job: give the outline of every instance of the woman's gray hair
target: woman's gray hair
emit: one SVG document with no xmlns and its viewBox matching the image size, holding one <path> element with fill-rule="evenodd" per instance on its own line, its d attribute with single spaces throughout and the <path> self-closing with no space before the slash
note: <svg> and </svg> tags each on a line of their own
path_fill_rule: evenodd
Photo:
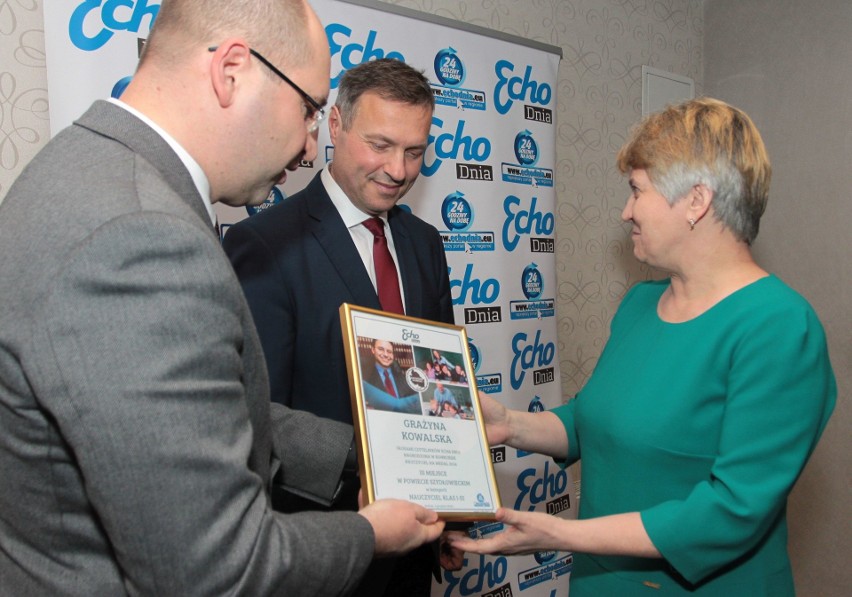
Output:
<svg viewBox="0 0 852 597">
<path fill-rule="evenodd" d="M 771 168 L 764 144 L 756 127 L 744 112 L 716 99 L 702 98 L 685 102 L 650 115 L 641 121 L 619 152 L 616 163 L 623 174 L 632 169 L 644 169 L 657 190 L 672 204 L 684 197 L 695 184 L 704 184 L 713 191 L 712 205 L 714 216 L 740 240 L 750 244 L 757 236 L 760 219 L 766 207 L 771 176 Z"/>
</svg>

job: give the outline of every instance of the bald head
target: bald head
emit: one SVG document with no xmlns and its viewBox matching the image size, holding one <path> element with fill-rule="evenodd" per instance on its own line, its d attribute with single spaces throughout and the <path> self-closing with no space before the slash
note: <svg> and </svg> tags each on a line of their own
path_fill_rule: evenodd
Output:
<svg viewBox="0 0 852 597">
<path fill-rule="evenodd" d="M 310 132 L 315 106 L 325 104 L 329 89 L 330 55 L 324 28 L 306 0 L 164 0 L 136 73 L 120 99 L 150 118 L 179 143 L 202 168 L 209 182 L 211 203 L 220 201 L 233 206 L 260 203 L 267 198 L 273 186 L 283 184 L 289 171 L 297 168 L 300 160 L 314 160 L 317 152 L 316 135 Z M 286 72 L 286 80 L 274 71 Z"/>
<path fill-rule="evenodd" d="M 309 11 L 305 0 L 163 0 L 140 62 L 140 67 L 150 62 L 166 68 L 173 67 L 200 47 L 216 46 L 225 38 L 240 37 L 282 67 L 309 62 L 313 57 L 312 47 L 307 37 Z"/>
</svg>

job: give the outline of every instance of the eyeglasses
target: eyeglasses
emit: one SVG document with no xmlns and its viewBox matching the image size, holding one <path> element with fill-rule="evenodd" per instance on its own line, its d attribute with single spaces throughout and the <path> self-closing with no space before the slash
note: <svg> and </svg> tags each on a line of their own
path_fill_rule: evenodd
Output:
<svg viewBox="0 0 852 597">
<path fill-rule="evenodd" d="M 325 111 L 322 106 L 300 87 L 276 67 L 260 53 L 253 49 L 249 48 L 249 52 L 268 68 L 285 82 L 301 96 L 306 105 L 306 117 L 308 133 L 312 133 L 317 130 L 321 122 L 325 119 L 326 115 Z M 208 51 L 212 52 L 216 50 L 218 46 L 208 47 Z"/>
</svg>

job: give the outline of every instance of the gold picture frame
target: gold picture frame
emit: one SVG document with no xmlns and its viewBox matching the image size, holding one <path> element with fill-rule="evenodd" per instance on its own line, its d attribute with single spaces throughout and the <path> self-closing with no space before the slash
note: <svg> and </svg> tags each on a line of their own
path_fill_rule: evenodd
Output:
<svg viewBox="0 0 852 597">
<path fill-rule="evenodd" d="M 463 327 L 394 314 L 345 303 L 339 308 L 350 388 L 362 491 L 365 504 L 384 498 L 406 499 L 436 511 L 442 519 L 463 521 L 492 520 L 501 503 L 484 426 L 466 332 Z"/>
</svg>

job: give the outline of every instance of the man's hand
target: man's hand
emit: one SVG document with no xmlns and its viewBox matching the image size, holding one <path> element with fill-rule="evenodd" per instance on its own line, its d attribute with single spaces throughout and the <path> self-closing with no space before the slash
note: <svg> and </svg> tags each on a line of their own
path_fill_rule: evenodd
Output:
<svg viewBox="0 0 852 597">
<path fill-rule="evenodd" d="M 394 499 L 385 499 L 374 502 L 358 512 L 371 523 L 375 536 L 375 557 L 385 557 L 402 555 L 425 543 L 434 541 L 441 535 L 444 525 L 435 512 L 413 503 Z"/>
</svg>

